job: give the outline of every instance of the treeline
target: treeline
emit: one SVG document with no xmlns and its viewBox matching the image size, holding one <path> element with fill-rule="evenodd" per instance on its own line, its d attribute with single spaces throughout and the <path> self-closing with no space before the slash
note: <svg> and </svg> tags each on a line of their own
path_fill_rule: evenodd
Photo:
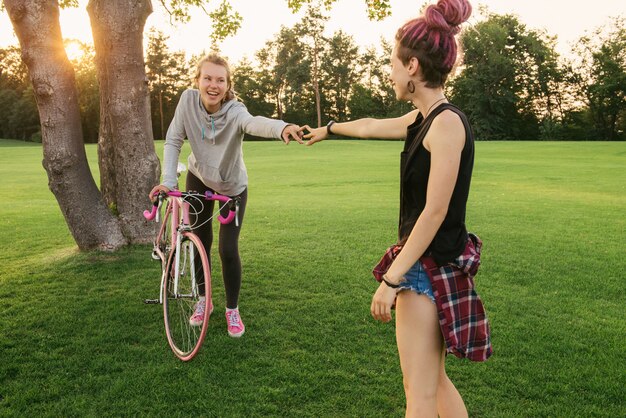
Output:
<svg viewBox="0 0 626 418">
<path fill-rule="evenodd" d="M 610 24 L 579 40 L 572 50 L 573 60 L 559 56 L 555 50 L 555 39 L 544 32 L 528 28 L 512 15 L 489 14 L 486 19 L 460 33 L 464 54 L 461 64 L 446 86 L 446 95 L 467 113 L 479 140 L 626 140 L 626 28 L 622 18 L 613 19 Z M 398 102 L 388 81 L 391 44 L 381 39 L 381 47 L 361 50 L 350 35 L 338 30 L 330 38 L 323 35 L 327 17 L 318 11 L 310 10 L 305 21 L 283 28 L 255 54 L 253 61 L 245 59 L 233 66 L 235 91 L 252 114 L 280 118 L 297 124 L 324 125 L 329 119 L 342 120 L 369 117 L 381 118 L 398 116 L 412 109 L 411 104 Z M 197 55 L 186 60 L 184 52 L 169 51 L 164 33 L 153 30 L 149 33 L 145 59 L 150 88 L 154 139 L 162 139 L 172 118 L 180 93 L 190 86 Z M 27 74 L 16 46 L 0 50 L 0 137 L 40 141 L 39 118 Z M 81 45 L 83 52 L 79 59 L 73 59 L 79 93 L 84 137 L 86 142 L 96 142 L 98 134 L 99 103 L 93 47 Z"/>
</svg>

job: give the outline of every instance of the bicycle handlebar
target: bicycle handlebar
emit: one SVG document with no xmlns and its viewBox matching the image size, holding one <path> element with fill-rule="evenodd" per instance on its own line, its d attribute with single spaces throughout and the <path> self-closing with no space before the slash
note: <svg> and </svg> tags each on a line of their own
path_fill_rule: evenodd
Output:
<svg viewBox="0 0 626 418">
<path fill-rule="evenodd" d="M 229 211 L 228 216 L 224 217 L 220 214 L 218 217 L 218 221 L 222 224 L 227 224 L 233 221 L 234 217 L 235 219 L 238 203 L 238 202 L 227 196 L 211 192 L 206 190 L 205 195 L 205 200 L 215 200 L 223 202 L 229 205 Z"/>
<path fill-rule="evenodd" d="M 228 216 L 224 217 L 220 214 L 218 217 L 218 221 L 222 224 L 227 224 L 233 221 L 236 216 L 238 201 L 235 200 L 227 196 L 206 191 L 204 195 L 205 200 L 220 201 L 230 205 L 229 208 L 229 212 Z M 162 194 L 158 199 L 153 202 L 153 206 L 151 210 L 144 210 L 143 215 L 146 220 L 153 220 L 156 216 L 160 202 L 162 198 Z M 173 190 L 165 193 L 168 197 L 181 197 L 191 195 L 196 195 L 198 194 L 182 192 L 177 190 Z"/>
<path fill-rule="evenodd" d="M 143 213 L 144 218 L 149 221 L 153 220 L 156 216 L 161 199 L 160 195 L 159 198 L 154 201 L 151 210 L 144 210 Z"/>
</svg>

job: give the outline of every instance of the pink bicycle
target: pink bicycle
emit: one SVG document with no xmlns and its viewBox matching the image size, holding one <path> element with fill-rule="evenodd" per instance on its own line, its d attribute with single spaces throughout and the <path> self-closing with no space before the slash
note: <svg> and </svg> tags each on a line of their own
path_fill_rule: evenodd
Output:
<svg viewBox="0 0 626 418">
<path fill-rule="evenodd" d="M 168 342 L 175 355 L 183 361 L 189 361 L 197 354 L 203 342 L 208 327 L 209 309 L 205 310 L 202 326 L 194 326 L 189 323 L 200 297 L 200 290 L 203 283 L 205 299 L 211 300 L 211 278 L 208 258 L 203 245 L 192 229 L 201 226 L 190 223 L 190 208 L 199 212 L 206 201 L 215 200 L 223 203 L 213 216 L 220 213 L 221 209 L 228 207 L 228 216 L 217 216 L 220 223 L 226 224 L 236 220 L 239 204 L 238 199 L 209 192 L 202 194 L 173 190 L 165 194 L 159 194 L 151 211 L 144 211 L 144 217 L 148 220 L 155 219 L 160 225 L 153 247 L 152 258 L 161 262 L 162 270 L 159 299 L 145 300 L 145 303 L 163 304 L 165 328 Z M 162 205 L 166 199 L 168 204 Z M 209 222 L 212 217 L 204 221 Z M 189 202 L 194 202 L 193 207 Z"/>
</svg>

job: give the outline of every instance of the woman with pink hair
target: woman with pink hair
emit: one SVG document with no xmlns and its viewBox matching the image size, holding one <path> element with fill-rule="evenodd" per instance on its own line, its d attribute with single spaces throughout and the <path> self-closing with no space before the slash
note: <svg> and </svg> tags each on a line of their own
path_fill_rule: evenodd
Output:
<svg viewBox="0 0 626 418">
<path fill-rule="evenodd" d="M 465 215 L 474 158 L 474 137 L 466 117 L 456 106 L 449 103 L 443 92 L 443 86 L 457 59 L 456 35 L 471 13 L 471 4 L 466 0 L 440 0 L 435 4 L 429 5 L 422 15 L 406 23 L 397 31 L 395 46 L 391 55 L 391 82 L 398 100 L 412 102 L 416 109 L 401 117 L 383 120 L 367 118 L 341 123 L 332 121 L 325 127 L 313 129 L 306 126 L 308 145 L 324 140 L 330 134 L 361 138 L 406 139 L 401 161 L 399 242 L 371 303 L 371 314 L 376 320 L 387 322 L 392 319 L 391 310 L 395 303 L 396 315 L 396 336 L 404 383 L 407 416 L 434 417 L 465 417 L 467 413 L 463 400 L 446 373 L 444 365 L 446 352 L 480 361 L 485 360 L 492 354 L 486 317 L 478 326 L 483 332 L 480 341 L 471 341 L 458 347 L 449 342 L 461 334 L 447 335 L 441 322 L 441 307 L 451 294 L 438 285 L 448 272 L 459 276 L 468 287 L 467 291 L 473 295 L 473 274 L 467 275 L 459 266 L 468 266 L 468 250 L 476 262 L 480 254 L 480 241 L 466 230 Z"/>
</svg>

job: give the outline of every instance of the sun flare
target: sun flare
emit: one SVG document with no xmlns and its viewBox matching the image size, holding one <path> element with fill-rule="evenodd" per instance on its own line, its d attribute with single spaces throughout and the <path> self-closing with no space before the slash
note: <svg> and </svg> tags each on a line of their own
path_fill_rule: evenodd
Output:
<svg viewBox="0 0 626 418">
<path fill-rule="evenodd" d="M 64 48 L 68 57 L 69 61 L 77 61 L 81 59 L 85 54 L 84 48 L 82 43 L 77 40 L 64 40 Z"/>
</svg>

